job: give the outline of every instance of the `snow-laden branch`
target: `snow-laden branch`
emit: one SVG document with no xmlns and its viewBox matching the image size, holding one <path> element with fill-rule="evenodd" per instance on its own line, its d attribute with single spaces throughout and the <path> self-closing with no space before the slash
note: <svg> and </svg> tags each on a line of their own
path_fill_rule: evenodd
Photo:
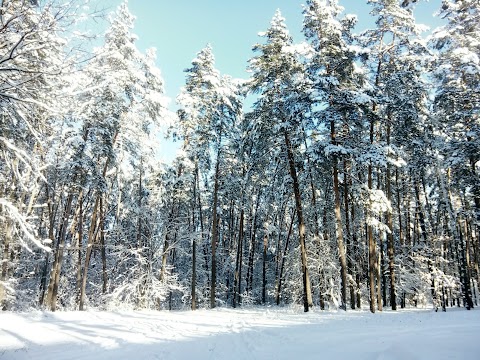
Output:
<svg viewBox="0 0 480 360">
<path fill-rule="evenodd" d="M 26 238 L 36 246 L 44 251 L 51 252 L 51 248 L 42 244 L 42 242 L 36 238 L 27 219 L 24 215 L 20 213 L 16 206 L 15 206 L 9 201 L 4 198 L 0 198 L 0 205 L 3 209 L 7 211 L 9 216 L 20 229 Z M 30 248 L 25 242 L 21 240 L 21 243 L 28 251 L 33 252 Z"/>
</svg>

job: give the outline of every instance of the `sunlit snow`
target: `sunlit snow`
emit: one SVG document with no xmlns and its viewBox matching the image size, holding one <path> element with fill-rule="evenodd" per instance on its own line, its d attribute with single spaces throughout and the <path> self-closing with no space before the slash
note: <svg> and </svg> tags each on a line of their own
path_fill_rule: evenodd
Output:
<svg viewBox="0 0 480 360">
<path fill-rule="evenodd" d="M 329 312 L 315 311 L 304 313 L 298 308 L 279 309 L 275 308 L 254 308 L 250 309 L 228 309 L 168 312 L 110 312 L 0 313 L 0 359 L 171 359 L 327 359 L 433 359 L 480 359 L 480 344 L 477 339 L 480 328 L 480 311 L 475 310 L 467 311 L 461 308 L 450 309 L 445 313 L 435 312 L 430 309 L 416 310 L 387 311 L 371 315 L 368 311 Z"/>
</svg>

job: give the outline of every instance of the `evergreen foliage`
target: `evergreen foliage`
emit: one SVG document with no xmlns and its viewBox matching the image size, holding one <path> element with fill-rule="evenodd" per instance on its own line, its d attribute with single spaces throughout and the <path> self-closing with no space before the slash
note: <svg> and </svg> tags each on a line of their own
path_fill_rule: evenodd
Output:
<svg viewBox="0 0 480 360">
<path fill-rule="evenodd" d="M 440 12 L 447 22 L 426 39 L 413 16 L 416 1 L 369 0 L 376 27 L 355 35 L 356 16 L 344 14 L 337 0 L 307 0 L 304 7 L 303 42 L 294 43 L 279 9 L 254 48 L 248 66 L 251 76 L 246 80 L 235 80 L 217 71 L 211 46 L 201 49 L 185 72 L 186 82 L 177 98 L 178 113 L 169 112 L 160 71 L 155 64 L 155 51 L 139 52 L 133 32 L 135 20 L 124 2 L 111 17 L 109 29 L 87 59 L 74 51 L 81 40 L 71 36 L 78 5 L 64 6 L 56 1 L 5 0 L 0 6 L 0 305 L 3 310 L 115 308 L 157 309 L 206 308 L 255 304 L 302 304 L 306 312 L 312 307 L 345 309 L 369 306 L 371 312 L 430 304 L 436 309 L 459 305 L 470 309 L 477 305 L 480 275 L 480 53 L 479 2 L 472 0 L 444 0 Z M 159 127 L 169 125 L 182 149 L 171 164 L 160 163 L 157 154 Z M 252 107 L 245 106 L 246 95 L 253 99 Z"/>
</svg>

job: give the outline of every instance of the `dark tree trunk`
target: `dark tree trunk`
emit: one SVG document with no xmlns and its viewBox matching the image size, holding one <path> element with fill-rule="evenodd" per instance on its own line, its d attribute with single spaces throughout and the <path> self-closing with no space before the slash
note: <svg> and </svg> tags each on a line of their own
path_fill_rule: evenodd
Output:
<svg viewBox="0 0 480 360">
<path fill-rule="evenodd" d="M 468 243 L 467 234 L 463 234 L 461 220 L 458 220 L 458 227 L 460 251 L 461 279 L 464 301 L 464 305 L 468 311 L 474 307 L 472 299 L 472 294 L 470 281 L 469 270 L 469 264 L 468 253 L 467 249 Z M 464 223 L 467 220 L 463 220 Z"/>
<path fill-rule="evenodd" d="M 345 217 L 345 222 L 347 249 L 349 253 L 347 260 L 347 268 L 353 276 L 353 264 L 351 260 L 353 255 L 352 246 L 352 238 L 350 226 L 350 214 L 348 192 L 349 194 L 349 189 L 348 189 L 350 178 L 348 175 L 348 171 L 347 160 L 344 160 L 344 195 Z M 351 309 L 355 309 L 356 304 L 355 299 L 356 292 L 355 287 L 353 281 L 349 284 L 350 296 L 350 305 Z"/>
<path fill-rule="evenodd" d="M 242 268 L 243 248 L 244 226 L 244 215 L 243 202 L 241 208 L 239 224 L 239 229 L 238 244 L 237 249 L 235 270 L 234 283 L 233 307 L 236 308 L 237 304 L 240 304 L 241 300 L 241 274 Z"/>
<path fill-rule="evenodd" d="M 266 302 L 266 292 L 267 282 L 266 269 L 267 257 L 268 237 L 266 233 L 264 237 L 263 250 L 262 279 L 262 303 L 265 304 Z"/>
<path fill-rule="evenodd" d="M 85 305 L 85 297 L 88 269 L 90 261 L 93 248 L 99 229 L 99 223 L 98 219 L 99 215 L 99 207 L 101 194 L 98 194 L 96 198 L 95 204 L 93 209 L 92 218 L 88 234 L 88 239 L 87 243 L 86 256 L 83 269 L 81 287 L 80 291 L 79 310 L 83 312 Z"/>
<path fill-rule="evenodd" d="M 395 253 L 393 231 L 393 221 L 392 210 L 387 212 L 387 225 L 390 231 L 387 235 L 387 247 L 388 261 L 390 285 L 390 305 L 393 311 L 397 309 L 396 300 L 396 290 L 395 267 Z M 386 173 L 386 191 L 387 199 L 392 203 L 391 176 L 391 165 L 392 164 L 388 163 Z M 389 119 L 387 129 L 387 145 L 390 146 L 390 133 L 391 129 L 390 118 Z"/>
<path fill-rule="evenodd" d="M 254 263 L 256 243 L 257 221 L 258 208 L 259 206 L 261 195 L 260 191 L 258 192 L 256 204 L 251 225 L 250 243 L 249 250 L 249 254 L 247 271 L 246 282 L 246 289 L 248 293 L 251 293 L 253 289 L 253 279 Z"/>
<path fill-rule="evenodd" d="M 369 287 L 370 299 L 369 298 L 370 306 L 370 311 L 375 314 L 375 303 L 376 299 L 375 288 L 376 258 L 375 243 L 373 236 L 373 228 L 371 224 L 367 224 L 368 251 L 369 266 L 368 267 Z M 370 163 L 368 166 L 368 187 L 371 191 L 373 189 L 372 176 L 372 166 Z M 373 143 L 374 123 L 373 118 L 370 123 L 370 142 Z M 366 211 L 370 212 L 371 210 L 369 209 Z"/>
<path fill-rule="evenodd" d="M 298 221 L 299 235 L 301 258 L 301 265 L 303 277 L 303 288 L 304 292 L 303 297 L 304 309 L 305 313 L 309 311 L 309 307 L 313 305 L 313 302 L 311 292 L 311 287 L 308 272 L 306 250 L 306 233 L 301 200 L 300 189 L 294 157 L 293 149 L 287 132 L 285 129 L 284 134 L 285 143 L 291 176 L 293 181 L 293 187 Z"/>
<path fill-rule="evenodd" d="M 212 229 L 211 248 L 212 252 L 211 257 L 211 275 L 210 298 L 210 307 L 215 309 L 216 305 L 216 251 L 218 240 L 218 223 L 217 214 L 218 200 L 219 178 L 219 162 L 220 150 L 217 154 L 217 159 L 215 169 L 214 191 L 213 196 L 212 223 Z"/>
<path fill-rule="evenodd" d="M 192 268 L 191 291 L 191 309 L 195 311 L 197 307 L 196 300 L 196 251 L 197 253 L 196 234 L 192 242 Z M 197 230 L 197 225 L 195 216 L 197 200 L 197 186 L 198 170 L 198 166 L 196 163 L 194 172 L 193 189 L 193 198 L 192 217 L 192 221 L 193 231 L 195 235 Z"/>
<path fill-rule="evenodd" d="M 339 258 L 341 274 L 341 299 L 342 303 L 340 307 L 344 310 L 348 309 L 347 308 L 346 301 L 347 293 L 347 267 L 345 249 L 343 235 L 343 226 L 341 216 L 341 203 L 339 190 L 338 169 L 338 163 L 337 155 L 333 155 L 333 185 L 335 204 L 335 212 L 336 226 L 337 242 L 339 254 Z M 331 140 L 334 145 L 336 144 L 336 138 L 335 125 L 332 120 L 330 124 L 331 132 Z"/>
<path fill-rule="evenodd" d="M 281 258 L 281 262 L 279 274 L 277 281 L 276 296 L 276 302 L 277 306 L 280 305 L 280 299 L 282 287 L 285 261 L 288 252 L 289 244 L 293 227 L 294 220 L 296 215 L 296 208 L 295 208 L 292 215 L 287 235 L 285 243 L 285 247 Z"/>
<path fill-rule="evenodd" d="M 63 261 L 64 248 L 67 228 L 72 206 L 73 198 L 73 192 L 68 197 L 65 206 L 60 225 L 60 228 L 57 235 L 56 251 L 54 259 L 54 263 L 52 267 L 48 289 L 47 296 L 47 307 L 49 307 L 51 311 L 56 311 L 56 306 L 61 269 Z"/>
</svg>

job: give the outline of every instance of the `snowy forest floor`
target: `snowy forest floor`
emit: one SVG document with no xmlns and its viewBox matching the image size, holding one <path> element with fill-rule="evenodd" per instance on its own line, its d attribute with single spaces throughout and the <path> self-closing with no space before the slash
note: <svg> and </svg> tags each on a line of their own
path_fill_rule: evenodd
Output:
<svg viewBox="0 0 480 360">
<path fill-rule="evenodd" d="M 372 314 L 367 311 L 330 312 L 314 311 L 302 313 L 300 308 L 256 308 L 228 309 L 222 308 L 217 310 L 141 312 L 58 312 L 0 313 L 0 360 L 33 359 L 253 359 L 380 359 L 384 360 L 397 359 L 480 359 L 480 310 L 448 309 L 446 313 L 429 310 L 405 310 Z"/>
</svg>

